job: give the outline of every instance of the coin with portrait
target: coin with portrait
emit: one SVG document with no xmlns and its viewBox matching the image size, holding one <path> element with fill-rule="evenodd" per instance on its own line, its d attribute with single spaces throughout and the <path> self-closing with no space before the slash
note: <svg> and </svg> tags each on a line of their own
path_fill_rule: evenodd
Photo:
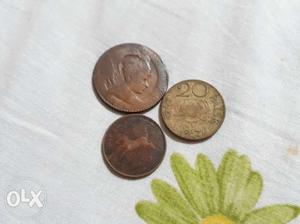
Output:
<svg viewBox="0 0 300 224">
<path fill-rule="evenodd" d="M 111 125 L 106 132 L 102 144 L 102 153 L 105 161 L 109 168 L 116 174 L 123 177 L 137 179 L 149 175 L 160 165 L 164 157 L 166 148 L 166 144 L 164 135 L 157 123 L 148 117 L 141 115 L 128 115 L 120 118 Z"/>
<path fill-rule="evenodd" d="M 219 129 L 223 122 L 225 117 L 225 106 L 223 98 L 216 88 L 206 82 L 199 80 L 186 80 L 176 84 L 168 90 L 162 101 L 160 109 L 162 119 L 167 128 L 174 134 L 186 140 L 202 140 L 211 136 Z"/>
<path fill-rule="evenodd" d="M 167 89 L 168 81 L 168 75 L 165 67 L 160 57 L 153 51 L 149 48 L 145 46 L 137 44 L 126 44 L 118 45 L 106 51 L 99 59 L 95 67 L 93 75 L 93 84 L 96 92 L 104 102 L 115 109 L 124 112 L 140 112 L 148 109 L 154 106 L 162 97 Z"/>
</svg>

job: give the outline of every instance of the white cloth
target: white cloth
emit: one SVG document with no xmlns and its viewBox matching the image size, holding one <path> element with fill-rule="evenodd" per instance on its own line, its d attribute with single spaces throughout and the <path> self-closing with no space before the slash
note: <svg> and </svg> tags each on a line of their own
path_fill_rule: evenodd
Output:
<svg viewBox="0 0 300 224">
<path fill-rule="evenodd" d="M 225 151 L 230 147 L 250 156 L 253 168 L 261 173 L 264 178 L 264 190 L 257 206 L 279 203 L 300 204 L 300 13 L 300 0 L 283 1 L 277 0 L 246 1 L 164 0 L 19 0 L 0 0 L 0 160 L 0 223 L 8 224 L 23 223 L 94 223 L 137 224 L 142 222 L 135 213 L 134 206 L 137 201 L 143 199 L 153 199 L 149 183 L 154 178 L 160 178 L 176 184 L 169 165 L 169 157 L 175 151 L 183 154 L 193 163 L 198 152 L 203 152 L 218 165 Z M 226 119 L 220 130 L 209 140 L 196 144 L 186 144 L 167 136 L 167 151 L 164 161 L 156 172 L 144 179 L 133 181 L 123 180 L 111 174 L 103 162 L 100 151 L 101 140 L 106 129 L 119 115 L 105 108 L 95 97 L 91 83 L 92 71 L 99 56 L 109 47 L 124 42 L 141 43 L 151 48 L 161 56 L 169 71 L 169 86 L 185 79 L 201 79 L 209 82 L 221 92 L 226 102 Z M 13 215 L 4 205 L 6 191 L 20 178 L 31 178 L 43 186 L 47 196 L 45 208 L 34 216 L 23 219 Z M 158 106 L 145 114 L 158 122 Z M 290 223 L 298 223 L 299 219 Z"/>
</svg>

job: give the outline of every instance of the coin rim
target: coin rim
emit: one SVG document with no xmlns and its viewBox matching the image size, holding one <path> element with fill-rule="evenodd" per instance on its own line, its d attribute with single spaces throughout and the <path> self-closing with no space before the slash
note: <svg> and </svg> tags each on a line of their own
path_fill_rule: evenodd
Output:
<svg viewBox="0 0 300 224">
<path fill-rule="evenodd" d="M 160 105 L 160 114 L 162 118 L 164 124 L 171 133 L 180 138 L 185 140 L 192 141 L 198 141 L 205 140 L 213 136 L 220 128 L 224 122 L 226 114 L 226 109 L 225 102 L 223 97 L 216 87 L 205 81 L 196 79 L 187 79 L 189 80 L 184 80 L 174 84 L 173 86 L 168 89 L 163 98 Z M 176 87 L 178 85 L 185 82 L 189 82 L 190 81 L 202 82 L 204 83 L 215 89 L 221 98 L 223 104 L 224 114 L 222 120 L 215 131 L 213 133 L 200 138 L 190 138 L 184 137 L 176 133 L 170 128 L 165 120 L 165 117 L 163 112 L 162 111 L 163 105 L 165 102 L 166 97 L 170 91 Z"/>
<path fill-rule="evenodd" d="M 101 147 L 102 155 L 105 161 L 105 162 L 113 172 L 114 173 L 118 176 L 129 179 L 139 179 L 150 175 L 151 174 L 160 166 L 164 159 L 166 152 L 167 149 L 166 140 L 164 133 L 158 123 L 151 118 L 141 114 L 127 114 L 129 115 L 125 115 L 115 120 L 107 129 L 102 139 L 102 143 Z M 144 119 L 150 121 L 148 122 L 155 124 L 153 125 L 157 126 L 163 137 L 163 151 L 164 151 L 160 161 L 159 162 L 154 168 L 142 174 L 137 175 L 133 175 L 127 174 L 118 170 L 111 164 L 106 155 L 104 151 L 105 151 L 105 140 L 107 136 L 108 131 L 112 128 L 113 125 L 122 120 L 127 118 L 129 117 L 140 117 Z"/>
<path fill-rule="evenodd" d="M 148 47 L 144 45 L 136 43 L 122 43 L 117 45 L 116 45 L 108 49 L 103 53 L 101 55 L 97 61 L 94 67 L 92 78 L 92 83 L 95 90 L 95 91 L 102 101 L 112 108 L 118 111 L 125 113 L 136 113 L 143 112 L 149 110 L 157 105 L 162 99 L 168 89 L 169 79 L 169 75 L 165 64 L 161 58 L 155 51 Z M 133 45 L 145 48 L 152 52 L 155 56 L 156 55 L 163 68 L 165 75 L 165 84 L 163 90 L 159 92 L 161 92 L 160 96 L 155 102 L 155 103 L 145 107 L 139 108 L 141 109 L 135 108 L 132 109 L 132 110 L 121 108 L 116 105 L 115 105 L 105 98 L 98 90 L 95 83 L 96 75 L 96 69 L 101 60 L 101 58 L 105 56 L 109 51 L 119 47 L 125 46 L 127 45 Z M 158 76 L 161 76 L 160 72 Z"/>
</svg>

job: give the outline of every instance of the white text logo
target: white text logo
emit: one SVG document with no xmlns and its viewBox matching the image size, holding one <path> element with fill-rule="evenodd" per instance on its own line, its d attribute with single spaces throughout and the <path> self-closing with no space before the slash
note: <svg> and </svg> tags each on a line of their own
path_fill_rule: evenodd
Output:
<svg viewBox="0 0 300 224">
<path fill-rule="evenodd" d="M 29 207 L 31 207 L 32 208 L 35 204 L 38 208 L 42 208 L 44 206 L 39 198 L 42 192 L 41 190 L 37 192 L 36 193 L 33 189 L 29 192 L 27 192 L 31 194 L 25 194 L 27 193 L 25 189 L 21 189 L 21 191 L 20 192 L 14 191 L 9 192 L 7 195 L 7 201 L 8 205 L 12 207 L 16 207 L 20 205 L 20 203 L 28 203 Z"/>
</svg>

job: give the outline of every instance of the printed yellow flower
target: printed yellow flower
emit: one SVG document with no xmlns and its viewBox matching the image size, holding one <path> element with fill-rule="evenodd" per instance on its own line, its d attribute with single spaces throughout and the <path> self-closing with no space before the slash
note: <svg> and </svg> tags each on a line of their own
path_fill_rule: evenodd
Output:
<svg viewBox="0 0 300 224">
<path fill-rule="evenodd" d="M 269 206 L 253 210 L 261 194 L 263 182 L 259 173 L 253 171 L 248 157 L 244 155 L 240 156 L 233 150 L 229 150 L 225 155 L 217 171 L 211 161 L 203 154 L 198 155 L 195 168 L 192 168 L 182 155 L 176 153 L 171 156 L 171 166 L 181 191 L 180 192 L 166 182 L 157 179 L 152 181 L 152 190 L 157 200 L 156 203 L 145 201 L 139 202 L 136 206 L 136 210 L 139 216 L 148 224 L 285 224 L 296 218 L 300 213 L 300 209 L 298 206 L 283 204 Z"/>
</svg>

